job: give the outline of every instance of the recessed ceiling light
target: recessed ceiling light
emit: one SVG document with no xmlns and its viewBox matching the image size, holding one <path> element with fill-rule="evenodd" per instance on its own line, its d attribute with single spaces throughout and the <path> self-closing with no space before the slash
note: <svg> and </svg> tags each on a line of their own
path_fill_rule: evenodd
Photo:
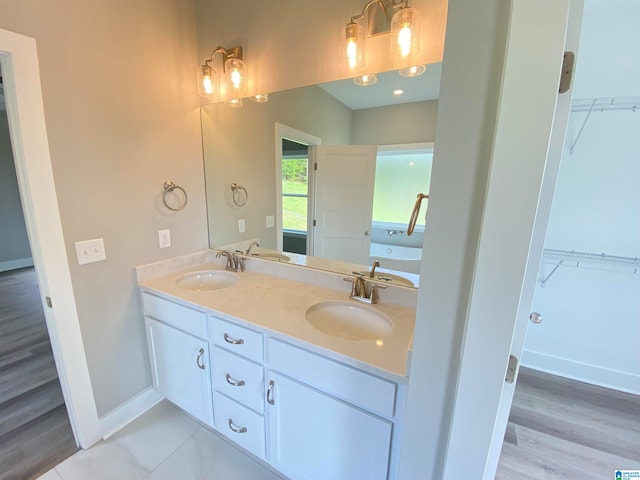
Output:
<svg viewBox="0 0 640 480">
<path fill-rule="evenodd" d="M 394 90 L 393 91 L 393 95 L 398 96 L 399 96 L 405 93 L 403 89 L 396 89 Z"/>
<path fill-rule="evenodd" d="M 374 74 L 364 74 L 353 79 L 355 84 L 361 86 L 369 86 L 375 84 L 377 81 L 377 76 Z"/>
</svg>

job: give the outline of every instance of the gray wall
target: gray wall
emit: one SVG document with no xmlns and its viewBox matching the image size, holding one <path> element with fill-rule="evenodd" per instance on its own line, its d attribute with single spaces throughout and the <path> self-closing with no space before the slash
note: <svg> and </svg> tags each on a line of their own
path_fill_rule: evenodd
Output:
<svg viewBox="0 0 640 480">
<path fill-rule="evenodd" d="M 105 414 L 152 385 L 139 297 L 132 267 L 207 248 L 207 236 L 198 98 L 194 73 L 198 64 L 195 8 L 193 0 L 94 0 L 90 2 L 33 0 L 0 0 L 0 27 L 36 38 L 44 105 L 54 177 L 84 345 L 99 415 Z M 172 180 L 187 190 L 190 201 L 186 209 L 174 215 L 159 204 L 163 181 Z M 77 266 L 73 242 L 104 237 L 107 261 Z M 172 248 L 158 249 L 158 229 L 171 229 Z"/>
<path fill-rule="evenodd" d="M 0 237 L 0 272 L 32 264 L 29 244 L 17 181 L 8 127 L 6 112 L 0 108 Z"/>
<path fill-rule="evenodd" d="M 400 104 L 353 111 L 352 123 L 352 144 L 362 144 L 387 145 L 426 142 L 432 142 L 435 136 L 438 100 L 426 101 Z"/>
<path fill-rule="evenodd" d="M 202 106 L 202 125 L 207 191 L 210 240 L 212 246 L 220 246 L 257 237 L 261 238 L 261 245 L 268 248 L 276 248 L 276 228 L 265 228 L 265 215 L 276 215 L 276 195 L 275 126 L 276 122 L 321 138 L 323 144 L 349 144 L 351 136 L 351 111 L 317 85 L 270 94 L 268 103 L 257 103 L 245 100 L 243 108 L 230 108 L 221 103 Z M 230 200 L 230 185 L 234 181 L 247 189 L 249 195 L 246 206 L 237 207 Z M 238 234 L 237 219 L 246 219 L 246 233 Z"/>
</svg>

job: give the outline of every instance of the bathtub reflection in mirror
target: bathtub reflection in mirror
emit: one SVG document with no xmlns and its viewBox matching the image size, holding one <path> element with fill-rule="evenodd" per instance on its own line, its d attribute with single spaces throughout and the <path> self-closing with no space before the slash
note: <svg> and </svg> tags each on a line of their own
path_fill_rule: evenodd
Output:
<svg viewBox="0 0 640 480">
<path fill-rule="evenodd" d="M 244 251 L 253 240 L 261 244 L 250 252 L 268 260 L 292 263 L 349 274 L 355 271 L 368 271 L 374 259 L 380 262 L 377 272 L 396 282 L 395 275 L 418 285 L 423 235 L 424 213 L 412 237 L 406 235 L 407 223 L 418 192 L 428 193 L 433 143 L 425 143 L 434 137 L 438 89 L 432 99 L 384 105 L 378 100 L 374 107 L 348 106 L 349 100 L 333 91 L 331 87 L 312 86 L 270 94 L 268 104 L 244 103 L 244 108 L 234 109 L 217 104 L 206 105 L 201 108 L 210 242 L 212 248 L 228 248 Z M 234 205 L 230 187 L 232 183 L 242 185 L 248 192 L 246 206 Z M 359 146 L 372 145 L 373 161 L 369 152 L 358 157 L 354 152 Z M 239 223 L 244 223 L 244 232 L 240 232 Z M 319 170 L 312 169 L 317 162 Z"/>
</svg>

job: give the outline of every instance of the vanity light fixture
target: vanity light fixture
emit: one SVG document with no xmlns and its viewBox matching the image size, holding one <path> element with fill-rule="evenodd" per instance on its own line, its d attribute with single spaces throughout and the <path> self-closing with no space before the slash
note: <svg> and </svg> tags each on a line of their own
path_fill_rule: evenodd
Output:
<svg viewBox="0 0 640 480">
<path fill-rule="evenodd" d="M 377 81 L 377 75 L 375 74 L 364 74 L 353 78 L 353 80 L 356 85 L 363 86 L 369 86 L 375 84 Z"/>
<path fill-rule="evenodd" d="M 409 6 L 409 0 L 369 0 L 360 14 L 352 16 L 344 28 L 344 34 L 341 58 L 350 71 L 357 71 L 365 66 L 365 40 L 364 27 L 357 22 L 361 20 L 368 14 L 367 28 L 369 36 L 391 32 L 391 48 L 392 54 L 397 61 L 404 65 L 410 65 L 411 61 L 420 50 L 420 17 L 417 10 Z M 372 8 L 375 4 L 378 8 Z"/>
<path fill-rule="evenodd" d="M 424 65 L 416 65 L 409 67 L 400 69 L 399 72 L 400 75 L 406 77 L 414 77 L 418 76 L 422 74 L 426 71 L 426 66 Z"/>
<path fill-rule="evenodd" d="M 264 103 L 268 101 L 268 94 L 256 94 L 256 95 L 248 97 L 249 99 L 250 100 L 259 103 Z"/>
<path fill-rule="evenodd" d="M 199 91 L 201 96 L 214 99 L 214 101 L 222 97 L 230 98 L 233 100 L 240 100 L 239 102 L 235 102 L 234 106 L 242 106 L 241 98 L 245 95 L 246 85 L 246 66 L 242 58 L 242 46 L 237 46 L 229 49 L 218 46 L 212 53 L 209 59 L 202 65 L 198 68 L 199 86 Z M 215 57 L 219 52 L 222 57 L 222 68 L 224 81 L 220 81 L 216 71 L 213 67 Z"/>
</svg>

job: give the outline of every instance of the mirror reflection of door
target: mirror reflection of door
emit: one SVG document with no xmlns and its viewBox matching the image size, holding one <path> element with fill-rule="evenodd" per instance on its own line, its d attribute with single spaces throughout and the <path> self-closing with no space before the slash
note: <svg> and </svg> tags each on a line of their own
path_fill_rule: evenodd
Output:
<svg viewBox="0 0 640 480">
<path fill-rule="evenodd" d="M 315 224 L 313 232 L 314 244 L 313 256 L 340 260 L 365 265 L 369 264 L 370 252 L 370 241 L 377 146 L 359 145 L 325 146 L 312 146 L 312 156 L 317 168 L 315 172 Z"/>
</svg>

